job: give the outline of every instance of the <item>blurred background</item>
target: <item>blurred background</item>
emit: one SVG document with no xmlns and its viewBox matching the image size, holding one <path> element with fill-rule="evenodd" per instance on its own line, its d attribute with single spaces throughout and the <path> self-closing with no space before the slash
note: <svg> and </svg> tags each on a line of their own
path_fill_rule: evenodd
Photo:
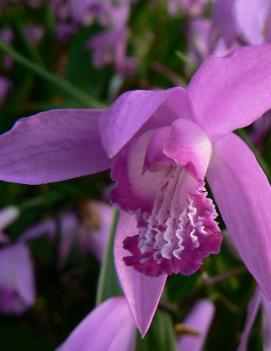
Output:
<svg viewBox="0 0 271 351">
<path fill-rule="evenodd" d="M 165 88 L 178 85 L 186 85 L 193 73 L 205 58 L 211 53 L 222 56 L 237 46 L 270 42 L 270 12 L 262 7 L 257 22 L 253 21 L 253 10 L 229 5 L 226 10 L 223 1 L 194 0 L 136 0 L 132 1 L 56 0 L 0 0 L 0 130 L 4 133 L 20 118 L 53 108 L 82 107 L 102 108 L 107 106 L 122 92 L 133 89 Z M 94 308 L 99 274 L 110 229 L 112 212 L 108 199 L 111 184 L 109 173 L 101 174 L 49 185 L 29 186 L 0 182 L 0 330 L 1 350 L 16 350 L 41 351 L 54 350 L 69 334 L 78 323 Z M 232 246 L 226 232 L 221 254 L 207 259 L 199 272 L 189 277 L 173 276 L 169 278 L 165 300 L 158 308 L 169 316 L 173 326 L 181 322 L 198 298 L 207 297 L 215 302 L 216 312 L 205 346 L 207 350 L 235 350 L 245 322 L 247 307 L 255 287 L 254 281 L 246 270 Z M 270 117 L 268 113 L 240 134 L 253 149 L 267 173 L 271 164 L 271 148 Z M 151 329 L 144 341 L 138 340 L 137 350 L 162 350 L 160 342 Z M 260 316 L 254 325 L 250 341 L 251 350 L 262 350 L 261 321 Z M 167 347 L 166 340 L 162 340 L 163 350 Z M 163 326 L 156 324 L 156 328 L 162 332 Z"/>
</svg>

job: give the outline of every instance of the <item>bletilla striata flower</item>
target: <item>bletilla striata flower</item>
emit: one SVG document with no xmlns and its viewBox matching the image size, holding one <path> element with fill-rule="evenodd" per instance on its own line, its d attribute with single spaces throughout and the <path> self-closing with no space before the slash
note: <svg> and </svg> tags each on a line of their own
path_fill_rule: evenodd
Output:
<svg viewBox="0 0 271 351">
<path fill-rule="evenodd" d="M 75 351 L 79 350 L 86 351 L 90 350 L 101 351 L 133 351 L 136 347 L 136 328 L 125 297 L 112 297 L 104 302 L 89 313 L 81 323 L 75 328 L 67 339 L 56 351 Z M 184 321 L 185 327 L 192 329 L 196 335 L 184 335 L 177 340 L 177 351 L 189 350 L 194 351 L 202 351 L 214 314 L 215 308 L 213 303 L 207 299 L 198 301 L 188 315 Z"/>
<path fill-rule="evenodd" d="M 113 210 L 110 206 L 105 203 L 94 201 L 89 201 L 84 204 L 82 216 L 84 218 L 80 218 L 74 212 L 70 211 L 65 212 L 60 216 L 59 223 L 53 218 L 49 218 L 35 224 L 24 232 L 18 240 L 23 243 L 46 236 L 51 241 L 55 241 L 58 228 L 60 232 L 59 255 L 59 262 L 60 266 L 64 266 L 73 248 L 77 246 L 78 251 L 82 254 L 90 251 L 101 263 L 105 252 L 111 225 Z"/>
<path fill-rule="evenodd" d="M 137 324 L 144 335 L 147 330 L 163 289 L 167 275 L 174 273 L 190 274 L 199 269 L 204 258 L 212 253 L 218 253 L 222 238 L 216 219 L 217 211 L 207 192 L 205 181 L 207 179 L 223 219 L 243 260 L 261 287 L 267 298 L 271 299 L 271 255 L 270 250 L 271 210 L 271 193 L 269 183 L 253 154 L 242 140 L 232 132 L 253 122 L 271 107 L 271 45 L 240 48 L 223 58 L 210 56 L 197 71 L 186 89 L 179 87 L 166 90 L 140 91 L 131 91 L 120 96 L 107 110 L 75 109 L 49 111 L 19 121 L 13 129 L 0 137 L 0 179 L 8 181 L 35 184 L 58 181 L 106 170 L 111 167 L 111 175 L 116 184 L 112 192 L 112 199 L 123 211 L 121 222 L 123 229 L 117 235 L 115 251 L 116 267 L 124 290 Z"/>
</svg>

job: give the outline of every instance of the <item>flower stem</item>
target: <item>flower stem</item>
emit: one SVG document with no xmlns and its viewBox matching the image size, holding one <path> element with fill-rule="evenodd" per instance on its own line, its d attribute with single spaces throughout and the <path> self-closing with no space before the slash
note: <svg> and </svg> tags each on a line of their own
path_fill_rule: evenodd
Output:
<svg viewBox="0 0 271 351">
<path fill-rule="evenodd" d="M 49 72 L 44 68 L 28 59 L 0 40 L 0 51 L 2 51 L 6 54 L 13 58 L 15 61 L 31 71 L 49 82 L 57 87 L 62 90 L 62 92 L 71 97 L 75 99 L 84 107 L 91 107 L 102 108 L 106 106 L 103 103 L 91 97 L 68 81 L 61 77 L 55 75 Z"/>
<path fill-rule="evenodd" d="M 109 239 L 107 245 L 106 251 L 104 257 L 100 273 L 98 284 L 96 300 L 96 305 L 101 303 L 110 297 L 115 296 L 122 295 L 122 293 L 116 273 L 114 263 L 113 249 L 114 245 L 115 236 L 119 219 L 119 213 L 118 209 L 115 209 L 114 212 L 111 226 Z"/>
</svg>

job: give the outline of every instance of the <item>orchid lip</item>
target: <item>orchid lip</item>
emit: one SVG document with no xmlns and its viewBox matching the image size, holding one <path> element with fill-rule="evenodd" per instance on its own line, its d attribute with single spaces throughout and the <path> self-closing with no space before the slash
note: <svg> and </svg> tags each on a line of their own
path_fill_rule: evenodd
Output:
<svg viewBox="0 0 271 351">
<path fill-rule="evenodd" d="M 220 248 L 222 237 L 216 221 L 217 214 L 212 200 L 208 198 L 204 183 L 194 179 L 184 168 L 169 166 L 167 175 L 162 183 L 154 201 L 153 207 L 151 212 L 138 210 L 136 214 L 138 231 L 137 235 L 124 239 L 124 248 L 129 251 L 133 255 L 124 257 L 124 261 L 128 266 L 132 266 L 137 270 L 151 276 L 157 276 L 164 274 L 180 273 L 186 275 L 191 274 L 200 268 L 203 258 L 207 256 L 211 253 L 218 253 Z"/>
</svg>

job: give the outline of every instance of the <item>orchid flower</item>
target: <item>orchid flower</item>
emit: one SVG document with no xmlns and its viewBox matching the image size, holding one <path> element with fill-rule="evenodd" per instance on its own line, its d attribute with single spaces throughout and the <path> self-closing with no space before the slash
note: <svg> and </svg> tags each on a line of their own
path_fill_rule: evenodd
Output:
<svg viewBox="0 0 271 351">
<path fill-rule="evenodd" d="M 56 351 L 86 351 L 90 350 L 103 351 L 131 351 L 135 350 L 135 345 L 136 329 L 126 301 L 124 297 L 114 297 L 109 299 L 100 305 L 87 316 L 76 328 L 67 339 Z"/>
<path fill-rule="evenodd" d="M 222 38 L 216 38 L 214 28 L 211 20 L 203 18 L 194 18 L 189 21 L 188 35 L 189 55 L 192 60 L 194 64 L 198 65 L 203 62 L 204 58 L 205 60 L 209 54 L 213 54 L 217 56 L 224 56 L 239 46 L 234 42 L 228 47 L 225 42 Z"/>
<path fill-rule="evenodd" d="M 135 338 L 136 332 L 136 328 L 125 297 L 114 297 L 107 300 L 92 311 L 75 329 L 63 344 L 56 351 L 65 351 L 90 350 L 94 349 L 95 344 L 95 351 L 131 351 L 135 350 L 136 342 Z M 177 351 L 189 350 L 192 351 L 201 351 L 208 333 L 208 331 L 214 315 L 214 304 L 208 300 L 199 300 L 188 315 L 184 322 L 184 326 L 188 328 L 192 328 L 196 335 L 184 335 L 179 338 L 177 342 Z"/>
<path fill-rule="evenodd" d="M 8 314 L 13 314 L 18 315 L 26 311 L 30 306 L 34 304 L 36 296 L 34 281 L 33 265 L 29 249 L 24 243 L 17 243 L 0 248 L 0 312 Z M 19 211 L 17 207 L 13 206 L 9 206 L 0 211 L 0 244 L 8 244 L 8 237 L 4 236 L 3 232 L 6 227 L 16 220 L 19 215 Z"/>
<path fill-rule="evenodd" d="M 126 75 L 134 72 L 137 68 L 137 60 L 131 57 L 127 57 L 126 53 L 128 41 L 130 34 L 127 25 L 130 14 L 130 1 L 126 0 L 122 0 L 119 4 L 114 6 L 111 4 L 110 9 L 104 12 L 110 12 L 110 19 L 107 24 L 105 21 L 107 29 L 102 32 L 97 34 L 90 38 L 86 44 L 86 48 L 92 50 L 92 55 L 93 63 L 96 68 L 100 68 L 110 63 L 114 63 L 116 70 L 121 74 Z"/>
<path fill-rule="evenodd" d="M 203 13 L 204 10 L 209 1 L 210 0 L 168 0 L 168 10 L 171 15 L 175 15 L 179 9 L 181 9 L 185 10 L 188 14 L 193 16 L 197 16 Z"/>
<path fill-rule="evenodd" d="M 243 47 L 222 58 L 210 56 L 197 71 L 186 89 L 179 87 L 164 90 L 142 91 L 131 91 L 121 95 L 107 110 L 79 109 L 55 110 L 41 113 L 17 122 L 13 129 L 0 137 L 0 180 L 32 184 L 54 182 L 99 172 L 111 168 L 111 177 L 117 183 L 111 194 L 112 201 L 122 210 L 121 223 L 123 230 L 118 231 L 115 244 L 115 260 L 119 277 L 137 325 L 144 335 L 147 331 L 161 295 L 167 276 L 174 273 L 188 275 L 197 272 L 206 256 L 219 252 L 222 238 L 216 219 L 217 212 L 205 186 L 206 177 L 222 217 L 245 264 L 260 286 L 267 298 L 271 300 L 271 254 L 270 250 L 271 212 L 271 194 L 269 182 L 253 154 L 246 145 L 233 131 L 248 125 L 260 117 L 271 105 L 271 45 Z"/>
<path fill-rule="evenodd" d="M 64 266 L 71 251 L 75 244 L 78 246 L 80 253 L 91 252 L 96 257 L 98 261 L 102 262 L 106 247 L 109 235 L 113 212 L 112 207 L 104 203 L 96 201 L 92 201 L 84 204 L 84 209 L 83 218 L 81 221 L 76 214 L 71 211 L 63 213 L 60 217 L 59 225 L 60 229 L 59 262 L 60 266 Z M 25 242 L 47 236 L 50 241 L 55 239 L 57 231 L 57 224 L 55 220 L 50 218 L 35 224 L 24 232 L 19 239 L 20 242 Z"/>
<path fill-rule="evenodd" d="M 74 19 L 79 23 L 87 25 L 91 24 L 95 16 L 101 24 L 106 25 L 110 22 L 110 15 L 112 8 L 112 1 L 108 0 L 80 0 L 82 1 L 74 0 L 70 0 L 71 12 Z"/>
</svg>

